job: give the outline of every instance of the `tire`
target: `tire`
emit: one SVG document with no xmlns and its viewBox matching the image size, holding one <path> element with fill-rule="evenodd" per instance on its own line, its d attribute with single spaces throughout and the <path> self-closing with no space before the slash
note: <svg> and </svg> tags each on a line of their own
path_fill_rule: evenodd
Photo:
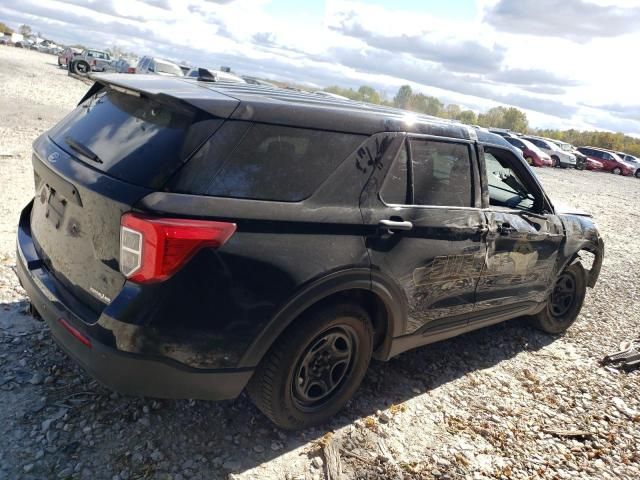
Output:
<svg viewBox="0 0 640 480">
<path fill-rule="evenodd" d="M 90 69 L 89 64 L 83 61 L 77 61 L 72 64 L 73 69 L 73 73 L 74 73 L 78 75 L 85 75 L 90 72 Z"/>
<path fill-rule="evenodd" d="M 640 169 L 636 170 L 635 174 L 634 174 L 636 178 L 639 178 L 640 180 Z"/>
<path fill-rule="evenodd" d="M 339 411 L 355 393 L 365 374 L 371 358 L 373 342 L 373 328 L 368 314 L 360 306 L 353 304 L 338 304 L 308 311 L 296 320 L 279 338 L 262 360 L 246 388 L 254 404 L 277 426 L 290 430 L 301 429 L 324 423 Z M 317 369 L 326 376 L 326 382 L 320 379 Z M 338 359 L 326 358 L 333 353 L 338 353 Z"/>
<path fill-rule="evenodd" d="M 534 166 L 534 162 L 532 158 L 530 157 L 525 157 L 526 162 L 531 166 Z"/>
<path fill-rule="evenodd" d="M 622 172 L 620 168 L 619 167 L 615 167 L 612 171 L 613 174 L 616 175 L 621 175 Z"/>
<path fill-rule="evenodd" d="M 553 165 L 551 165 L 555 168 L 561 167 L 560 166 L 560 162 L 558 157 L 556 156 L 552 156 Z"/>
<path fill-rule="evenodd" d="M 586 272 L 578 260 L 566 267 L 563 271 L 556 279 L 553 292 L 551 293 L 543 310 L 534 316 L 529 317 L 531 324 L 538 329 L 549 334 L 559 334 L 565 332 L 575 321 L 579 314 L 585 299 L 587 282 Z"/>
</svg>

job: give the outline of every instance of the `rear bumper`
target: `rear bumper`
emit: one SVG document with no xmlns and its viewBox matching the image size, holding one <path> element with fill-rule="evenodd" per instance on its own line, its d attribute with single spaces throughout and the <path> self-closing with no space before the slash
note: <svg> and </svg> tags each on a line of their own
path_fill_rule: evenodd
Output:
<svg viewBox="0 0 640 480">
<path fill-rule="evenodd" d="M 22 212 L 17 241 L 17 275 L 30 300 L 50 328 L 53 338 L 64 351 L 93 377 L 108 387 L 124 394 L 164 398 L 187 398 L 213 400 L 233 399 L 239 395 L 253 373 L 253 369 L 202 369 L 190 367 L 168 358 L 160 358 L 127 352 L 105 345 L 90 335 L 86 322 L 66 305 L 58 291 L 60 285 L 53 279 L 37 256 L 30 233 L 28 220 L 31 209 L 30 205 Z M 79 340 L 62 324 L 62 319 L 90 342 L 90 347 Z"/>
</svg>

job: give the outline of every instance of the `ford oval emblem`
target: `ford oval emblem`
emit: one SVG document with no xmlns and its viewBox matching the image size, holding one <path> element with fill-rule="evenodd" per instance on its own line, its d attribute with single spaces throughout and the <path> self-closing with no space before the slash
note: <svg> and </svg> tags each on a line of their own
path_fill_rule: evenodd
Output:
<svg viewBox="0 0 640 480">
<path fill-rule="evenodd" d="M 50 163 L 54 163 L 59 159 L 60 155 L 60 154 L 56 152 L 52 152 L 47 158 L 47 159 Z"/>
</svg>

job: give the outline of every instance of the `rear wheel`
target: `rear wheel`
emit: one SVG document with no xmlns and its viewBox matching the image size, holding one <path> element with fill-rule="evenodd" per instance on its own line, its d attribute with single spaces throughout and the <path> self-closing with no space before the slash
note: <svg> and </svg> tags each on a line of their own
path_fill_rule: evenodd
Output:
<svg viewBox="0 0 640 480">
<path fill-rule="evenodd" d="M 367 370 L 372 352 L 373 329 L 368 314 L 356 304 L 339 304 L 310 311 L 297 320 L 277 341 L 261 362 L 247 387 L 248 394 L 258 408 L 278 426 L 287 429 L 300 429 L 324 423 L 340 410 L 357 390 Z"/>
<path fill-rule="evenodd" d="M 73 62 L 73 72 L 78 75 L 84 75 L 88 73 L 89 73 L 90 69 L 89 64 L 83 61 Z"/>
<path fill-rule="evenodd" d="M 552 166 L 556 168 L 560 167 L 560 162 L 558 157 L 556 156 L 552 156 Z"/>
<path fill-rule="evenodd" d="M 565 268 L 562 273 L 558 276 L 552 292 L 547 301 L 546 307 L 536 315 L 530 318 L 531 323 L 537 328 L 547 333 L 554 334 L 558 334 L 567 330 L 575 321 L 582 307 L 586 293 L 586 273 L 580 262 L 575 262 Z"/>
<path fill-rule="evenodd" d="M 617 167 L 612 170 L 612 173 L 616 175 L 620 175 L 621 173 L 621 169 L 618 167 Z"/>
</svg>

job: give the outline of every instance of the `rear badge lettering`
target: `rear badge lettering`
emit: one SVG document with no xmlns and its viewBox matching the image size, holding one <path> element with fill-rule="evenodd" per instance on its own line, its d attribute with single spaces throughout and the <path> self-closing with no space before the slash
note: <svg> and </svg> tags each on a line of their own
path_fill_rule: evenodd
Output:
<svg viewBox="0 0 640 480">
<path fill-rule="evenodd" d="M 96 297 L 102 301 L 106 303 L 110 303 L 111 299 L 107 296 L 93 287 L 88 288 L 92 294 Z"/>
</svg>

